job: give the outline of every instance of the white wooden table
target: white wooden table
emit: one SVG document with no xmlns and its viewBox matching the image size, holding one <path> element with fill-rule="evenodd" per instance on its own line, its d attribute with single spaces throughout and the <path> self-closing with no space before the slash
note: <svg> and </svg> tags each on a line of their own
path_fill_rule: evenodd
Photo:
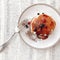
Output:
<svg viewBox="0 0 60 60">
<path fill-rule="evenodd" d="M 39 3 L 45 3 L 51 5 L 57 9 L 59 12 L 60 10 L 60 0 L 0 0 L 0 45 L 4 43 L 6 41 L 11 37 L 15 30 L 15 28 L 17 24 L 19 17 L 21 13 L 24 9 L 32 4 Z M 60 41 L 54 46 L 50 48 L 46 49 L 42 49 L 40 50 L 34 49 L 26 45 L 21 39 L 17 33 L 16 36 L 11 39 L 13 40 L 12 43 L 1 53 L 0 54 L 0 60 L 60 60 Z"/>
</svg>

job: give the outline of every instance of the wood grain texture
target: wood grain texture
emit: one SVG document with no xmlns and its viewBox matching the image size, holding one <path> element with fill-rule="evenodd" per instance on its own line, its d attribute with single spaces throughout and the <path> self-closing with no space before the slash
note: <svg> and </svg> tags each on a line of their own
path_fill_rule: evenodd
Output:
<svg viewBox="0 0 60 60">
<path fill-rule="evenodd" d="M 56 8 L 56 10 L 57 8 L 59 12 L 60 10 L 60 0 L 0 0 L 0 44 L 1 44 L 8 40 L 12 35 L 15 31 L 15 28 L 17 25 L 19 17 L 23 10 L 29 6 L 36 3 L 45 3 L 50 5 Z M 19 34 L 16 34 L 16 36 L 12 38 L 12 43 L 6 48 L 4 52 L 0 53 L 0 60 L 13 60 L 11 59 L 16 60 L 60 60 L 60 41 L 54 46 L 50 48 L 46 49 L 42 49 L 40 50 L 34 49 L 26 45 L 19 36 Z"/>
</svg>

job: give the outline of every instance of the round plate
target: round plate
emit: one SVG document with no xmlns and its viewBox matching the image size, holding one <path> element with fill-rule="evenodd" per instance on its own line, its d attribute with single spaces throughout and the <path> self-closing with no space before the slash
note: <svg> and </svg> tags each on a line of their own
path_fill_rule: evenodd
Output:
<svg viewBox="0 0 60 60">
<path fill-rule="evenodd" d="M 44 48 L 51 47 L 53 45 L 59 40 L 60 36 L 60 27 L 59 29 L 60 23 L 60 19 L 59 21 L 60 17 L 59 15 L 60 15 L 58 11 L 56 9 L 49 5 L 45 4 L 35 4 L 31 6 L 24 10 L 21 15 L 19 19 L 18 25 L 22 22 L 20 21 L 24 21 L 23 20 L 28 18 L 32 18 L 38 15 L 36 14 L 39 13 L 41 14 L 44 13 L 50 16 L 55 20 L 56 24 L 56 26 L 54 30 L 50 36 L 46 39 L 45 40 L 37 39 L 37 42 L 34 41 L 29 38 L 26 34 L 25 27 L 21 32 L 20 30 L 20 35 L 23 41 L 29 45 L 30 46 L 36 48 Z"/>
</svg>

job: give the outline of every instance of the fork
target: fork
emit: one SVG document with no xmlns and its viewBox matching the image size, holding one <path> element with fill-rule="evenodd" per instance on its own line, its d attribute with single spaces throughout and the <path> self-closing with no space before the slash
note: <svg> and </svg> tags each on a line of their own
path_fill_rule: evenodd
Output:
<svg viewBox="0 0 60 60">
<path fill-rule="evenodd" d="M 7 39 L 9 40 L 7 41 L 0 46 L 0 53 L 5 50 L 6 47 L 12 42 L 12 38 L 18 33 L 20 33 L 20 32 L 24 27 L 26 25 L 22 26 L 22 24 L 25 20 L 25 23 L 27 23 L 28 19 L 26 19 L 20 23 L 20 26 L 18 26 L 15 28 L 15 32 L 14 33 L 10 38 L 11 39 Z"/>
</svg>

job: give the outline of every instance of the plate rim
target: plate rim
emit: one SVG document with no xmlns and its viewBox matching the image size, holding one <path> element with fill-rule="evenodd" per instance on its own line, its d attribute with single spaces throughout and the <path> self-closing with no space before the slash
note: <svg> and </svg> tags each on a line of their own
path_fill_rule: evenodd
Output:
<svg viewBox="0 0 60 60">
<path fill-rule="evenodd" d="M 38 5 L 44 5 L 49 7 L 56 11 L 57 14 L 60 15 L 60 13 L 57 9 L 52 6 L 48 4 L 42 3 L 35 3 L 37 4 L 33 4 L 28 7 L 25 9 L 24 9 L 19 18 L 18 22 L 18 26 L 17 26 L 19 29 L 20 21 L 20 20 L 25 11 L 29 9 L 31 7 Z M 19 31 L 19 34 L 21 38 L 24 42 L 25 43 L 29 46 L 35 49 L 42 49 L 51 48 L 51 47 L 56 45 L 56 43 L 60 40 L 58 40 L 53 44 L 49 46 L 45 47 L 39 48 L 32 46 L 26 42 L 25 42 L 20 33 Z"/>
</svg>

